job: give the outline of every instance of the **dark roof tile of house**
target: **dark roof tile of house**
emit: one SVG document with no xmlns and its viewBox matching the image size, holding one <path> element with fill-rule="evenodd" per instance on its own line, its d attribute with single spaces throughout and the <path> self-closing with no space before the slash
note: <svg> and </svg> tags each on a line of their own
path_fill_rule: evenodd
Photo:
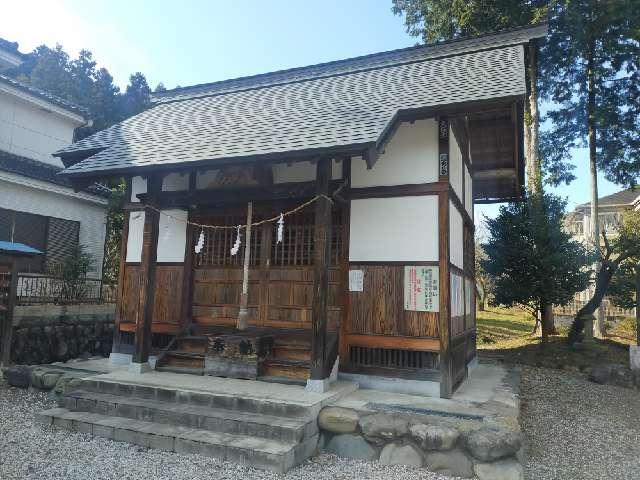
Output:
<svg viewBox="0 0 640 480">
<path fill-rule="evenodd" d="M 64 169 L 59 167 L 4 151 L 0 149 L 0 171 L 3 171 L 46 182 L 65 187 L 72 188 L 70 180 L 63 175 L 58 174 Z M 98 184 L 94 184 L 86 189 L 87 192 L 105 198 L 109 198 L 111 194 L 107 188 Z"/>
<path fill-rule="evenodd" d="M 52 104 L 63 109 L 81 116 L 87 120 L 89 117 L 89 113 L 87 109 L 43 90 L 31 86 L 6 75 L 0 73 L 0 82 L 14 88 Z"/>
</svg>

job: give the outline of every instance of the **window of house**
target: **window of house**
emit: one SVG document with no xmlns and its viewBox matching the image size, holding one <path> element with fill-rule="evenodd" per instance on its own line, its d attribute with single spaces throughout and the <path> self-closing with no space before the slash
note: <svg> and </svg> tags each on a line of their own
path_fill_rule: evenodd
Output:
<svg viewBox="0 0 640 480">
<path fill-rule="evenodd" d="M 18 260 L 18 270 L 24 272 L 43 273 L 46 265 L 62 261 L 76 249 L 79 243 L 79 234 L 80 226 L 79 222 L 0 208 L 0 240 L 22 243 L 42 251 L 43 255 Z"/>
</svg>

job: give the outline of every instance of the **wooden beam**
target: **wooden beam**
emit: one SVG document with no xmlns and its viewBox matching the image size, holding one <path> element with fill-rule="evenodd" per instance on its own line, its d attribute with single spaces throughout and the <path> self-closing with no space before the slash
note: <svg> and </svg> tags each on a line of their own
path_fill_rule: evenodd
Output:
<svg viewBox="0 0 640 480">
<path fill-rule="evenodd" d="M 350 199 L 379 198 L 414 196 L 436 195 L 449 187 L 441 182 L 432 182 L 430 183 L 397 185 L 389 186 L 378 186 L 370 187 L 350 188 L 344 195 Z"/>
<path fill-rule="evenodd" d="M 9 292 L 9 298 L 7 307 L 4 313 L 5 319 L 4 317 L 3 327 L 1 331 L 1 342 L 0 346 L 1 350 L 0 367 L 8 367 L 12 361 L 11 356 L 13 329 L 13 314 L 17 299 L 18 272 L 17 259 L 13 258 L 10 265 L 11 277 Z"/>
<path fill-rule="evenodd" d="M 160 191 L 155 198 L 154 206 L 164 209 L 175 208 L 183 208 L 193 205 L 201 206 L 244 205 L 249 201 L 270 201 L 309 198 L 314 197 L 316 189 L 315 182 L 294 182 L 269 185 L 234 187 L 223 187 L 212 189 L 205 189 L 174 191 Z M 330 191 L 336 189 L 341 185 L 341 180 L 330 181 Z M 149 203 L 149 193 L 137 195 L 143 203 Z"/>
<path fill-rule="evenodd" d="M 440 366 L 441 375 L 440 388 L 440 397 L 445 398 L 451 398 L 453 391 L 452 368 L 452 361 L 450 353 L 450 328 L 451 324 L 450 311 L 450 247 L 449 192 L 449 121 L 442 116 L 439 120 L 438 134 L 439 142 L 439 180 L 447 185 L 447 189 L 439 194 L 438 209 L 439 235 L 439 308 Z"/>
<path fill-rule="evenodd" d="M 151 332 L 155 299 L 155 285 L 157 249 L 159 230 L 159 213 L 156 209 L 145 208 L 145 216 L 141 262 L 141 279 L 139 299 L 136 317 L 135 346 L 133 357 L 133 363 L 142 364 L 148 361 L 151 344 Z M 157 194 L 161 191 L 162 177 L 158 176 L 150 176 L 147 180 L 147 198 L 152 205 Z"/>
<path fill-rule="evenodd" d="M 375 348 L 397 349 L 440 352 L 440 343 L 439 339 L 433 338 L 426 338 L 406 337 L 396 336 L 392 337 L 381 335 L 348 334 L 347 341 L 348 345 Z"/>
<path fill-rule="evenodd" d="M 331 213 L 331 203 L 329 199 L 322 197 L 315 202 L 314 256 L 314 285 L 312 309 L 311 371 L 311 380 L 321 380 L 327 378 L 330 372 L 327 371 L 327 312 L 329 277 L 328 271 L 330 263 Z M 332 170 L 331 159 L 324 159 L 319 161 L 316 167 L 316 195 L 329 195 L 329 187 Z"/>
<path fill-rule="evenodd" d="M 121 234 L 121 239 L 119 265 L 117 290 L 116 295 L 116 303 L 115 320 L 112 351 L 118 353 L 120 346 L 120 325 L 123 320 L 131 320 L 120 318 L 124 293 L 124 277 L 126 265 L 126 261 L 128 242 L 128 237 L 130 216 L 130 212 L 123 212 L 123 226 Z M 130 195 L 130 190 L 128 187 L 125 191 Z"/>
</svg>

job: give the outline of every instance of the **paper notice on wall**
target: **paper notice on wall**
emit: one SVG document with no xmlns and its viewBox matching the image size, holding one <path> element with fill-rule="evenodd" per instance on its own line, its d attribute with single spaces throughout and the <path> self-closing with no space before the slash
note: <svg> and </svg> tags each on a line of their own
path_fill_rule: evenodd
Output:
<svg viewBox="0 0 640 480">
<path fill-rule="evenodd" d="M 439 272 L 437 266 L 405 266 L 404 275 L 404 296 L 405 310 L 412 311 L 439 312 Z"/>
<path fill-rule="evenodd" d="M 362 270 L 349 270 L 349 291 L 354 292 L 363 292 L 363 283 L 364 275 Z"/>
</svg>

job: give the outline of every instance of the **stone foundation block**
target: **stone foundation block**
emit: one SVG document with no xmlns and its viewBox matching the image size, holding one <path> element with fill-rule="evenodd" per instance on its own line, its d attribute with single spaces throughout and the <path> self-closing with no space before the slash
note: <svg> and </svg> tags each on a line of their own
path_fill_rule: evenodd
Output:
<svg viewBox="0 0 640 480">
<path fill-rule="evenodd" d="M 474 466 L 474 470 L 479 480 L 524 480 L 524 474 L 523 469 L 520 463 L 513 459 L 507 459 L 489 463 L 478 463 Z"/>
<path fill-rule="evenodd" d="M 374 460 L 378 459 L 378 450 L 369 444 L 365 439 L 358 435 L 346 434 L 341 434 L 333 437 L 327 444 L 325 448 L 327 452 L 337 455 L 341 457 L 366 460 Z"/>
<path fill-rule="evenodd" d="M 332 433 L 353 433 L 358 429 L 359 415 L 355 410 L 339 407 L 327 407 L 322 409 L 318 417 L 318 423 L 320 428 Z"/>
<path fill-rule="evenodd" d="M 380 463 L 387 465 L 404 465 L 416 467 L 421 467 L 423 464 L 423 457 L 421 452 L 414 446 L 409 444 L 405 445 L 400 445 L 392 443 L 385 446 L 382 451 L 379 459 Z"/>
<path fill-rule="evenodd" d="M 450 427 L 435 425 L 416 424 L 410 427 L 410 433 L 414 440 L 425 450 L 432 450 L 445 451 L 453 449 L 457 443 L 460 433 L 455 429 Z"/>
<path fill-rule="evenodd" d="M 387 414 L 380 413 L 363 417 L 359 422 L 363 434 L 367 440 L 377 443 L 386 443 L 408 433 L 408 421 L 400 417 Z"/>
<path fill-rule="evenodd" d="M 431 471 L 447 475 L 465 478 L 471 478 L 474 476 L 473 463 L 465 453 L 459 449 L 455 449 L 445 452 L 439 452 L 435 451 L 426 454 L 425 459 L 425 464 Z"/>
<path fill-rule="evenodd" d="M 482 428 L 469 434 L 466 440 L 467 449 L 474 457 L 482 462 L 490 462 L 515 455 L 521 446 L 521 437 L 519 432 L 504 430 L 494 430 L 486 428 Z"/>
</svg>

